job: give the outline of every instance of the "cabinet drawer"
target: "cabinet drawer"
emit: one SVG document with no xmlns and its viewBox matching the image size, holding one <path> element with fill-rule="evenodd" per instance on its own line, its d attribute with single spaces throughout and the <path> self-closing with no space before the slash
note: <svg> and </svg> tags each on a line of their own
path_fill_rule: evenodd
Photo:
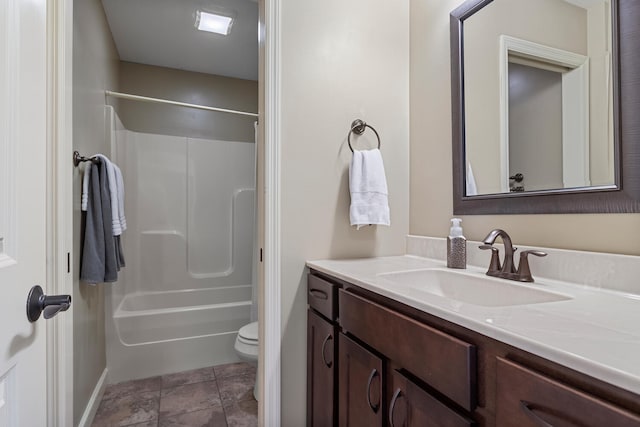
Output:
<svg viewBox="0 0 640 427">
<path fill-rule="evenodd" d="M 467 410 L 472 411 L 476 405 L 476 350 L 475 346 L 432 328 L 406 316 L 343 290 L 339 290 L 339 315 L 341 327 L 379 351 L 387 357 Z"/>
<path fill-rule="evenodd" d="M 627 427 L 640 427 L 640 414 L 634 414 L 579 390 L 573 388 L 503 358 L 497 358 L 497 367 L 496 424 L 500 426 L 505 425 L 515 425 L 526 427 L 552 426 L 557 427 L 591 426 L 596 427 L 606 426 Z"/>
<path fill-rule="evenodd" d="M 475 422 L 459 414 L 445 405 L 418 386 L 399 372 L 394 370 L 391 378 L 393 394 L 390 398 L 389 409 L 389 425 L 394 426 L 417 427 L 428 426 L 451 427 L 467 427 L 476 426 Z"/>
<path fill-rule="evenodd" d="M 335 320 L 337 313 L 337 294 L 338 286 L 316 276 L 310 274 L 308 277 L 308 300 L 309 306 L 330 320 Z"/>
</svg>

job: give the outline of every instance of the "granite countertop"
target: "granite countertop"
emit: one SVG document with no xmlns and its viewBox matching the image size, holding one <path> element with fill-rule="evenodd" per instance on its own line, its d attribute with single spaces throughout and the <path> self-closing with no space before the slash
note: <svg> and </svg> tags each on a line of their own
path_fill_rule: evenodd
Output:
<svg viewBox="0 0 640 427">
<path fill-rule="evenodd" d="M 566 300 L 533 304 L 491 307 L 475 305 L 428 293 L 396 281 L 383 274 L 429 268 L 447 268 L 444 261 L 410 255 L 346 260 L 319 260 L 306 262 L 309 268 L 322 272 L 493 338 L 640 395 L 640 295 L 600 289 L 560 281 L 536 277 L 536 283 L 529 284 L 507 281 L 515 286 L 533 287 L 570 297 Z M 485 277 L 486 268 L 468 267 L 463 274 Z"/>
</svg>

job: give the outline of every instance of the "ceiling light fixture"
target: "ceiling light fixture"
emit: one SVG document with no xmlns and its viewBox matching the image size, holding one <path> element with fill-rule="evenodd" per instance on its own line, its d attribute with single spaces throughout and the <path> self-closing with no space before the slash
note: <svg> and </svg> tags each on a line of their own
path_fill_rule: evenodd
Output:
<svg viewBox="0 0 640 427">
<path fill-rule="evenodd" d="M 232 17 L 211 13 L 198 10 L 196 13 L 196 18 L 195 25 L 198 30 L 216 33 L 224 35 L 228 35 L 234 20 Z"/>
</svg>

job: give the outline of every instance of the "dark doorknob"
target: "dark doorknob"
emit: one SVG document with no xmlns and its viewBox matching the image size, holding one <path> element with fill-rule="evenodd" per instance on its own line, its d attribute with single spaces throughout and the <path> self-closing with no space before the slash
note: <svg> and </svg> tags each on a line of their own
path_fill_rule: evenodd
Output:
<svg viewBox="0 0 640 427">
<path fill-rule="evenodd" d="M 26 307 L 27 317 L 30 322 L 34 322 L 39 319 L 40 315 L 44 312 L 44 318 L 49 319 L 53 317 L 61 311 L 66 311 L 71 305 L 71 295 L 60 295 L 46 296 L 40 286 L 37 285 L 32 287 L 28 295 Z"/>
</svg>

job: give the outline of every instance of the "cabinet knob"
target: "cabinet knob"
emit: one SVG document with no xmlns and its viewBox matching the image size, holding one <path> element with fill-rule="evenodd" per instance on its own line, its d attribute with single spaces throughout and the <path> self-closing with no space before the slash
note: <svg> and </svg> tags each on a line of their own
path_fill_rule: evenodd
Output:
<svg viewBox="0 0 640 427">
<path fill-rule="evenodd" d="M 325 291 L 313 288 L 309 290 L 309 294 L 313 297 L 325 300 L 329 299 L 328 298 L 328 296 L 326 292 Z"/>
<path fill-rule="evenodd" d="M 375 404 L 372 403 L 371 400 L 370 396 L 371 392 L 371 384 L 374 378 L 375 377 L 379 375 L 377 370 L 374 368 L 371 372 L 368 379 L 366 389 L 366 394 L 367 402 L 370 407 L 374 413 L 377 413 L 379 409 L 379 403 Z"/>
<path fill-rule="evenodd" d="M 326 338 L 325 338 L 323 342 L 321 351 L 324 364 L 329 368 L 331 368 L 333 362 L 331 361 L 327 361 L 326 357 L 325 356 L 325 349 L 326 345 L 329 340 L 333 340 L 332 334 L 328 334 Z"/>
<path fill-rule="evenodd" d="M 394 420 L 394 416 L 395 408 L 398 398 L 402 396 L 403 395 L 402 391 L 399 387 L 394 393 L 390 404 L 389 411 L 389 423 L 390 427 L 395 427 Z"/>
</svg>

